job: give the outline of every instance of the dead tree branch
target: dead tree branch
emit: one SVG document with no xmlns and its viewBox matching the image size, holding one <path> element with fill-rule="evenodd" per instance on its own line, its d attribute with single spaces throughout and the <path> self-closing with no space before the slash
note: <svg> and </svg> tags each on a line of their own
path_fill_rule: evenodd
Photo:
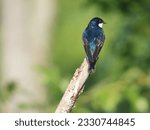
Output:
<svg viewBox="0 0 150 130">
<path fill-rule="evenodd" d="M 88 70 L 89 66 L 88 68 L 88 63 L 86 59 L 85 58 L 83 62 L 80 67 L 81 68 L 77 68 L 72 79 L 71 80 L 62 98 L 55 112 L 56 113 L 69 113 L 72 109 L 79 96 L 82 92 L 84 88 L 84 84 L 88 77 L 90 73 Z"/>
</svg>

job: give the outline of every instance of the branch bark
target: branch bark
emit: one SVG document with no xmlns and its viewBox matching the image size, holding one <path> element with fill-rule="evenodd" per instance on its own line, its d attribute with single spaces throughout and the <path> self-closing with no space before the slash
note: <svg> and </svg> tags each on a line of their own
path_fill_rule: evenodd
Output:
<svg viewBox="0 0 150 130">
<path fill-rule="evenodd" d="M 84 87 L 84 84 L 88 77 L 90 73 L 88 70 L 89 66 L 87 61 L 85 58 L 83 62 L 80 67 L 81 68 L 77 68 L 73 76 L 73 77 L 70 82 L 60 102 L 55 112 L 56 113 L 69 113 L 72 109 L 79 96 L 83 91 Z"/>
</svg>

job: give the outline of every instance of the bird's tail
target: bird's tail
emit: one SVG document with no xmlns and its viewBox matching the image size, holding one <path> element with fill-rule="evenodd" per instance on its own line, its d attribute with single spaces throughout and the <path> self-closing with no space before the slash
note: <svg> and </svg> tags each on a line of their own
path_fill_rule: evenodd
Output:
<svg viewBox="0 0 150 130">
<path fill-rule="evenodd" d="M 91 61 L 93 62 L 89 61 L 89 71 L 93 73 L 94 71 L 95 73 L 95 67 L 96 61 Z"/>
</svg>

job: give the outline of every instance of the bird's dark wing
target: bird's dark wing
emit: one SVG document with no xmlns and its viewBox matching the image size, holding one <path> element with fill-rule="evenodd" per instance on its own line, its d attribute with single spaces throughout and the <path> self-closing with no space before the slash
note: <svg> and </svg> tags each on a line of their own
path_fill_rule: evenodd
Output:
<svg viewBox="0 0 150 130">
<path fill-rule="evenodd" d="M 95 41 L 96 45 L 95 43 L 96 47 L 95 45 L 95 50 L 93 54 L 93 60 L 94 58 L 96 62 L 98 60 L 98 56 L 103 46 L 103 44 L 104 42 L 98 39 L 96 39 Z"/>
<path fill-rule="evenodd" d="M 84 44 L 84 48 L 89 62 L 90 61 L 94 61 L 92 53 L 90 49 L 90 44 L 86 38 L 84 36 L 83 38 Z"/>
</svg>

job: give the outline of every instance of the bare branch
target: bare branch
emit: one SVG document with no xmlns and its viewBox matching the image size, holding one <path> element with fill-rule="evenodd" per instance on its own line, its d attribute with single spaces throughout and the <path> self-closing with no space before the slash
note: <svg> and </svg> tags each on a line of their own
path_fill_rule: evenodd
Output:
<svg viewBox="0 0 150 130">
<path fill-rule="evenodd" d="M 56 113 L 69 113 L 72 109 L 74 105 L 77 100 L 77 99 L 82 92 L 84 88 L 84 84 L 88 77 L 90 73 L 88 70 L 89 66 L 88 68 L 88 63 L 86 59 L 85 58 L 83 62 L 80 67 L 81 68 L 77 68 L 72 79 L 71 80 L 62 98 L 55 112 Z"/>
</svg>

